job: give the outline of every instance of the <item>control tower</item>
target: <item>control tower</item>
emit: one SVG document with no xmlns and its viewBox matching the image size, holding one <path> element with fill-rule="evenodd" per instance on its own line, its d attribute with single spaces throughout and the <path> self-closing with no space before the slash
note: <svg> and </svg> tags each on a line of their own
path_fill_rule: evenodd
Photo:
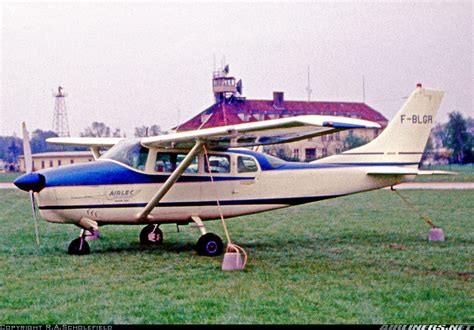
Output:
<svg viewBox="0 0 474 330">
<path fill-rule="evenodd" d="M 236 81 L 235 77 L 228 76 L 229 72 L 229 65 L 225 65 L 225 68 L 213 72 L 213 80 L 212 78 L 213 86 L 213 92 L 215 97 L 216 103 L 226 102 L 227 103 L 232 103 L 237 100 L 242 100 L 242 80 Z"/>
</svg>

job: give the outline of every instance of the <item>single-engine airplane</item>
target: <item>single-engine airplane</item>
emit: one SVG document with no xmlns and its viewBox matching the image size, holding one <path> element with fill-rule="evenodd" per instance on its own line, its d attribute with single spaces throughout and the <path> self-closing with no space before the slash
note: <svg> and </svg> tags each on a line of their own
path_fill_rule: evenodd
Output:
<svg viewBox="0 0 474 330">
<path fill-rule="evenodd" d="M 419 84 L 393 119 L 381 134 L 366 145 L 308 163 L 288 162 L 245 147 L 251 147 L 289 142 L 356 128 L 380 128 L 379 124 L 364 120 L 334 116 L 314 115 L 300 116 L 211 128 L 151 137 L 126 139 L 116 138 L 49 138 L 48 142 L 57 144 L 87 146 L 93 151 L 96 161 L 31 172 L 31 154 L 24 156 L 29 162 L 29 172 L 14 181 L 17 187 L 30 193 L 34 210 L 36 197 L 41 217 L 50 222 L 73 224 L 81 228 L 81 235 L 71 242 L 68 249 L 69 254 L 89 254 L 90 250 L 87 240 L 99 235 L 99 226 L 115 224 L 145 225 L 140 234 L 140 242 L 146 244 L 160 244 L 164 236 L 158 225 L 167 223 L 186 224 L 195 223 L 201 233 L 197 246 L 198 255 L 219 256 L 223 250 L 223 242 L 218 235 L 206 232 L 203 221 L 217 219 L 222 215 L 227 218 L 272 210 L 391 186 L 423 174 L 446 174 L 440 171 L 423 171 L 418 169 L 429 134 L 444 93 L 440 91 L 424 88 Z M 98 153 L 100 147 L 112 147 L 103 154 Z"/>
</svg>

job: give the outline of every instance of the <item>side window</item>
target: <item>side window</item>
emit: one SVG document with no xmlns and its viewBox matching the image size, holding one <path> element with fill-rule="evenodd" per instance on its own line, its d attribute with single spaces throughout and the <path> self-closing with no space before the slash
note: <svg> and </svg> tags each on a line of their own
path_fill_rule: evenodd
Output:
<svg viewBox="0 0 474 330">
<path fill-rule="evenodd" d="M 240 156 L 238 156 L 237 161 L 237 169 L 238 173 L 255 172 L 257 171 L 257 165 L 254 159 L 250 157 Z"/>
<path fill-rule="evenodd" d="M 170 173 L 174 171 L 184 159 L 186 156 L 185 154 L 171 153 L 158 153 L 157 156 L 155 166 L 155 171 L 157 172 Z M 198 173 L 198 157 L 196 156 L 191 163 L 187 168 L 184 173 Z"/>
<path fill-rule="evenodd" d="M 230 161 L 229 156 L 223 155 L 209 155 L 209 163 L 211 170 L 212 173 L 230 173 Z M 209 174 L 209 170 L 208 166 L 207 161 L 205 161 L 205 172 Z"/>
</svg>

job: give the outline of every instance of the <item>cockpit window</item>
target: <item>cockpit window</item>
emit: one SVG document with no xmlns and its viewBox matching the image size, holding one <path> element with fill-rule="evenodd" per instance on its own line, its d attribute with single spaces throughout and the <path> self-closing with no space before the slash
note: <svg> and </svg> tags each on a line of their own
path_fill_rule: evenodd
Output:
<svg viewBox="0 0 474 330">
<path fill-rule="evenodd" d="M 111 159 L 119 162 L 129 166 L 136 169 L 143 171 L 145 170 L 146 162 L 148 157 L 149 149 L 142 146 L 138 139 L 133 139 L 129 140 L 124 140 L 120 142 L 110 149 L 105 154 L 101 156 L 101 159 Z"/>
</svg>

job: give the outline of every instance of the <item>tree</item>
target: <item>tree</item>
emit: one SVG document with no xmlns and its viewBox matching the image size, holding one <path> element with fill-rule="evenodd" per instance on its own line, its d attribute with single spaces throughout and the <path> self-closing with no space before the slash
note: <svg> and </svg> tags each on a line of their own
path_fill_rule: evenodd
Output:
<svg viewBox="0 0 474 330">
<path fill-rule="evenodd" d="M 134 135 L 135 137 L 139 137 L 156 136 L 164 134 L 165 133 L 161 131 L 161 127 L 157 125 L 153 125 L 149 127 L 143 125 L 139 127 L 135 127 L 135 131 Z"/>
<path fill-rule="evenodd" d="M 114 137 L 122 137 L 121 132 L 122 131 L 118 128 L 117 127 L 112 135 Z"/>
<path fill-rule="evenodd" d="M 349 133 L 344 140 L 343 145 L 344 143 L 344 150 L 347 150 L 355 148 L 363 145 L 367 143 L 368 141 L 361 137 L 356 135 L 354 135 L 352 131 L 349 131 Z"/>
<path fill-rule="evenodd" d="M 20 144 L 14 139 L 12 139 L 8 147 L 8 154 L 9 158 L 12 162 L 16 162 L 17 160 L 18 154 L 19 156 L 22 151 L 21 144 Z"/>
<path fill-rule="evenodd" d="M 23 154 L 23 147 L 22 140 L 15 136 L 0 136 L 0 159 L 2 159 L 8 163 L 13 163 L 17 161 L 17 156 Z"/>
<path fill-rule="evenodd" d="M 84 132 L 80 133 L 81 138 L 82 137 L 110 137 L 110 135 L 111 129 L 103 123 L 101 122 L 93 122 L 91 127 L 87 127 Z"/>
<path fill-rule="evenodd" d="M 32 153 L 40 153 L 50 151 L 56 151 L 60 149 L 59 146 L 46 143 L 46 138 L 56 137 L 58 136 L 55 132 L 51 131 L 44 131 L 40 129 L 37 129 L 32 133 L 31 137 L 31 141 L 30 141 Z"/>
<path fill-rule="evenodd" d="M 452 157 L 451 161 L 457 163 L 463 164 L 469 161 L 472 161 L 473 155 L 472 149 L 473 147 L 473 143 L 472 134 L 469 134 L 468 129 L 468 120 L 464 119 L 461 113 L 454 111 L 449 114 L 449 120 L 446 125 L 444 138 L 443 143 L 446 147 L 452 150 Z"/>
</svg>

